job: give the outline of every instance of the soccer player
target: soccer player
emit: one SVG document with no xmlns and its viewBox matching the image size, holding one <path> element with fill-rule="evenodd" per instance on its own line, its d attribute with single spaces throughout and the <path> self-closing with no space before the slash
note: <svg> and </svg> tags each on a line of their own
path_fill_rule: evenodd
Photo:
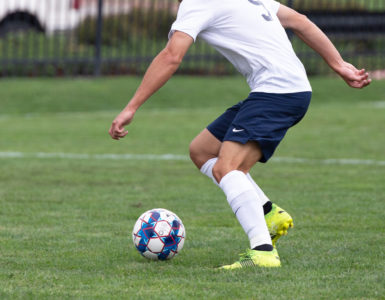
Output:
<svg viewBox="0 0 385 300">
<path fill-rule="evenodd" d="M 172 25 L 167 46 L 155 58 L 149 67 L 138 89 L 128 104 L 113 122 L 109 132 L 112 138 L 118 140 L 128 134 L 124 127 L 131 122 L 137 109 L 152 95 L 167 82 L 179 66 L 189 48 L 198 37 L 210 44 L 231 62 L 241 74 L 245 76 L 250 87 L 251 91 L 247 98 L 227 110 L 196 137 L 190 145 L 190 155 L 192 160 L 202 173 L 208 176 L 223 190 L 234 213 L 250 240 L 250 248 L 236 263 L 222 267 L 226 269 L 234 269 L 248 266 L 277 267 L 281 265 L 275 245 L 278 238 L 287 233 L 288 228 L 294 224 L 289 214 L 271 202 L 250 176 L 249 171 L 257 162 L 267 162 L 286 133 L 288 129 L 300 121 L 306 113 L 311 97 L 311 87 L 308 81 L 304 67 L 296 56 L 284 28 L 289 28 L 301 39 L 323 57 L 327 64 L 352 88 L 362 88 L 370 84 L 369 76 L 364 69 L 358 70 L 352 65 L 344 61 L 331 42 L 319 28 L 303 15 L 273 0 L 182 0 L 180 5 L 176 21 Z"/>
</svg>

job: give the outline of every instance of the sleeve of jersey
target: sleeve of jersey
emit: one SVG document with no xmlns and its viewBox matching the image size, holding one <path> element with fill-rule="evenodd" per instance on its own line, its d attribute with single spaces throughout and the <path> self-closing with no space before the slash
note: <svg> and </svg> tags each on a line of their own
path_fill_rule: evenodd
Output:
<svg viewBox="0 0 385 300">
<path fill-rule="evenodd" d="M 206 6 L 200 5 L 190 5 L 188 1 L 183 1 L 180 5 L 176 21 L 173 23 L 169 35 L 170 39 L 175 31 L 180 31 L 185 33 L 192 37 L 196 41 L 198 34 L 209 26 L 211 19 L 211 15 L 209 11 Z"/>
<path fill-rule="evenodd" d="M 268 2 L 273 13 L 276 14 L 277 14 L 280 6 L 280 3 L 276 1 L 272 0 L 269 0 Z"/>
</svg>

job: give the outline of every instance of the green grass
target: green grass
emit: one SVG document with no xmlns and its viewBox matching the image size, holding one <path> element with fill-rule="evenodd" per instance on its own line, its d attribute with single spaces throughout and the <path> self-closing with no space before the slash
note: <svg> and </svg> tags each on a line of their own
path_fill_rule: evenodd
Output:
<svg viewBox="0 0 385 300">
<path fill-rule="evenodd" d="M 0 299 L 84 298 L 89 299 L 320 299 L 383 299 L 385 264 L 384 227 L 385 165 L 324 164 L 323 160 L 333 158 L 385 161 L 384 136 L 385 82 L 374 82 L 370 88 L 360 91 L 350 89 L 340 80 L 333 78 L 316 78 L 312 80 L 314 95 L 311 107 L 305 119 L 290 132 L 277 151 L 276 157 L 309 158 L 307 163 L 272 162 L 254 167 L 252 174 L 271 199 L 289 211 L 294 216 L 295 228 L 277 244 L 283 266 L 277 270 L 247 269 L 234 272 L 219 272 L 214 267 L 233 262 L 248 245 L 247 238 L 238 224 L 221 191 L 195 169 L 190 161 L 37 158 L 31 155 L 38 152 L 140 154 L 187 154 L 188 143 L 204 126 L 231 104 L 245 97 L 248 90 L 242 78 L 210 78 L 176 77 L 139 111 L 126 139 L 117 142 L 110 139 L 107 133 L 110 122 L 131 96 L 140 79 L 130 77 L 117 78 L 64 80 L 40 79 L 17 79 L 0 81 L 0 152 L 20 152 L 32 154 L 24 158 L 0 158 Z M 137 217 L 144 211 L 156 207 L 162 207 L 175 211 L 182 219 L 188 232 L 185 247 L 178 257 L 168 262 L 150 262 L 141 257 L 133 247 L 130 234 Z"/>
</svg>

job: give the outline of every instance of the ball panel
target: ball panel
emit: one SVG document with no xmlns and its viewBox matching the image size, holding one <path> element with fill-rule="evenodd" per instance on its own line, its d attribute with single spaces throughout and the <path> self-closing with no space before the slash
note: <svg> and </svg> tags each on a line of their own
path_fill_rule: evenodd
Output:
<svg viewBox="0 0 385 300">
<path fill-rule="evenodd" d="M 184 245 L 185 238 L 181 238 L 178 244 L 177 251 L 178 252 L 180 252 L 182 249 Z"/>
<path fill-rule="evenodd" d="M 142 253 L 143 256 L 151 260 L 158 260 L 158 254 L 153 253 L 149 251 L 146 251 Z"/>
<path fill-rule="evenodd" d="M 185 229 L 182 223 L 181 222 L 179 229 L 177 233 L 177 236 L 181 237 L 185 237 Z"/>
<path fill-rule="evenodd" d="M 141 219 L 138 219 L 134 226 L 133 230 L 133 234 L 138 234 L 138 233 L 141 229 L 142 223 Z"/>
<path fill-rule="evenodd" d="M 157 222 L 154 228 L 155 233 L 160 237 L 166 237 L 170 235 L 171 231 L 171 226 L 168 221 L 162 220 Z"/>
<path fill-rule="evenodd" d="M 138 246 L 141 240 L 141 237 L 137 235 L 133 235 L 133 241 L 136 247 L 137 246 Z"/>
<path fill-rule="evenodd" d="M 161 239 L 159 238 L 152 238 L 148 241 L 147 245 L 147 249 L 152 252 L 155 253 L 161 253 L 163 250 L 165 245 Z"/>
</svg>

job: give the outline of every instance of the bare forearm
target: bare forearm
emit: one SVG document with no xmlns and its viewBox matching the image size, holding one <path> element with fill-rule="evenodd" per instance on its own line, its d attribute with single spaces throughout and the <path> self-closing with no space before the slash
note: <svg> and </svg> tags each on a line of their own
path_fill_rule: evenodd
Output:
<svg viewBox="0 0 385 300">
<path fill-rule="evenodd" d="M 293 30 L 295 34 L 309 46 L 321 55 L 321 56 L 333 70 L 337 72 L 344 61 L 338 51 L 326 35 L 313 23 L 308 19 L 304 16 L 302 24 Z"/>
<path fill-rule="evenodd" d="M 118 140 L 125 137 L 129 132 L 123 127 L 131 123 L 138 108 L 152 95 L 166 83 L 178 68 L 184 56 L 193 42 L 193 38 L 185 33 L 176 31 L 172 36 L 164 50 L 161 51 L 153 61 L 149 67 L 139 87 L 133 97 L 127 105 L 118 115 L 113 121 L 109 131 L 110 136 L 114 139 Z"/>
<path fill-rule="evenodd" d="M 137 90 L 135 94 L 131 100 L 128 104 L 126 108 L 136 111 L 147 99 L 157 91 L 168 81 L 178 68 L 181 61 L 173 59 L 167 51 L 168 50 L 162 50 L 155 58 L 147 70 L 140 85 Z"/>
</svg>

